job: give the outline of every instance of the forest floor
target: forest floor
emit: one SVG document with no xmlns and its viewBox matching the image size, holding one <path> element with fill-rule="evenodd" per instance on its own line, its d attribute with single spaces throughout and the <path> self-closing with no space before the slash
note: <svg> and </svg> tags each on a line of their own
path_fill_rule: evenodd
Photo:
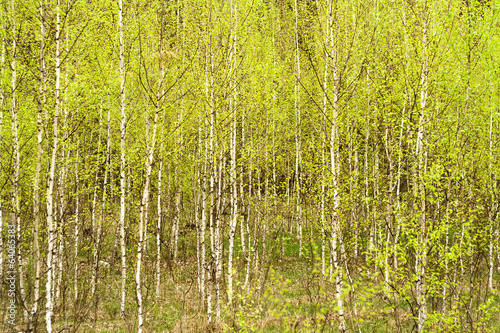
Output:
<svg viewBox="0 0 500 333">
<path fill-rule="evenodd" d="M 211 325 L 207 321 L 206 309 L 202 308 L 198 288 L 196 255 L 191 249 L 180 251 L 177 263 L 162 267 L 160 298 L 155 297 L 154 273 L 153 261 L 149 260 L 144 268 L 146 282 L 144 286 L 144 332 L 337 332 L 338 318 L 334 283 L 322 277 L 320 255 L 310 256 L 312 244 L 305 244 L 303 258 L 292 255 L 298 248 L 297 244 L 289 244 L 284 259 L 277 253 L 271 253 L 255 267 L 252 261 L 248 285 L 244 286 L 246 270 L 241 259 L 236 258 L 235 297 L 232 307 L 227 304 L 227 295 L 221 295 L 221 320 Z M 120 318 L 120 277 L 119 264 L 117 260 L 110 270 L 103 270 L 98 289 L 99 300 L 97 309 L 94 301 L 89 301 L 88 288 L 82 287 L 80 302 L 64 302 L 57 313 L 55 327 L 57 331 L 82 332 L 133 332 L 137 330 L 137 312 L 132 271 L 128 271 L 127 301 L 125 318 Z M 384 289 L 380 272 L 368 274 L 360 269 L 350 273 L 358 278 L 351 281 L 347 277 L 344 281 L 347 330 L 351 332 L 397 332 L 399 327 L 401 332 L 415 332 L 415 320 L 412 316 L 411 303 Z M 487 323 L 477 323 L 474 332 L 500 332 L 500 313 L 492 313 Z M 494 306 L 500 305 L 500 293 L 493 291 L 491 298 Z M 495 275 L 496 290 L 500 289 L 500 275 Z M 213 313 L 215 318 L 215 291 L 212 295 Z M 436 328 L 430 332 L 453 332 Z M 221 283 L 225 285 L 227 277 L 224 273 Z M 43 318 L 39 318 L 39 326 L 43 326 Z M 363 265 L 350 265 L 355 268 Z"/>
</svg>

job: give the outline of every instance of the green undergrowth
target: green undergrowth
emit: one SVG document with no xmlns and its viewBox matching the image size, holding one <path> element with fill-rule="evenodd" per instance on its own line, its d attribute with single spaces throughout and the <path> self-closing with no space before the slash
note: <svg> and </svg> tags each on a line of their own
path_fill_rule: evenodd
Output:
<svg viewBox="0 0 500 333">
<path fill-rule="evenodd" d="M 241 254 L 241 246 L 237 241 L 235 252 L 234 299 L 232 304 L 227 304 L 227 295 L 221 291 L 221 320 L 210 324 L 201 303 L 198 289 L 196 256 L 187 247 L 186 256 L 180 251 L 178 260 L 162 266 L 160 293 L 158 299 L 155 294 L 154 263 L 150 258 L 143 268 L 144 286 L 144 332 L 338 332 L 339 321 L 335 279 L 329 280 L 328 257 L 325 277 L 321 273 L 320 242 L 303 244 L 303 258 L 298 258 L 298 241 L 289 238 L 286 243 L 285 256 L 281 258 L 281 248 L 268 242 L 272 250 L 264 257 L 260 253 L 256 266 L 252 253 L 248 284 L 245 284 L 247 265 Z M 397 287 L 399 294 L 385 285 L 382 272 L 368 272 L 361 262 L 351 259 L 350 264 L 351 279 L 344 275 L 343 287 L 346 327 L 349 332 L 396 332 L 399 326 L 400 332 L 413 332 L 416 328 L 414 289 L 408 277 L 402 276 Z M 132 265 L 128 267 L 126 312 L 123 319 L 120 315 L 120 279 L 119 260 L 110 270 L 101 272 L 98 288 L 99 299 L 96 307 L 96 299 L 91 297 L 88 286 L 81 286 L 80 303 L 69 301 L 57 313 L 54 326 L 59 330 L 86 332 L 132 332 L 137 330 L 137 309 Z M 446 316 L 441 316 L 440 308 L 430 300 L 427 332 L 460 332 L 470 331 L 461 312 L 470 293 L 463 289 L 457 302 L 462 308 L 447 309 Z M 478 310 L 469 315 L 474 316 L 473 332 L 500 332 L 500 292 L 492 290 Z M 225 266 L 220 289 L 226 290 L 227 271 Z M 90 267 L 82 267 L 80 271 L 90 279 Z M 213 314 L 215 317 L 215 291 L 212 295 Z M 500 276 L 495 274 L 495 286 L 500 286 Z M 39 326 L 43 326 L 43 318 L 39 318 Z"/>
</svg>

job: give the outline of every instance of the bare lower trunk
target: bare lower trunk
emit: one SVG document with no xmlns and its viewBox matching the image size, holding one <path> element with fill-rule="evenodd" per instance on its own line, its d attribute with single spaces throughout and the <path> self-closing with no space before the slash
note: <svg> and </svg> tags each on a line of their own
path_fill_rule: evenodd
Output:
<svg viewBox="0 0 500 333">
<path fill-rule="evenodd" d="M 156 258 L 156 270 L 155 274 L 156 298 L 160 298 L 160 285 L 161 263 L 161 241 L 160 237 L 162 222 L 161 192 L 161 188 L 162 184 L 161 179 L 162 173 L 163 161 L 161 158 L 158 173 L 158 189 L 157 206 L 157 210 L 158 216 L 156 230 L 156 245 L 157 249 Z M 163 142 L 160 146 L 163 147 Z M 160 147 L 160 152 L 162 149 Z"/>
<path fill-rule="evenodd" d="M 141 333 L 143 329 L 143 307 L 142 290 L 141 271 L 145 237 L 145 227 L 148 222 L 149 192 L 151 177 L 151 172 L 153 161 L 153 156 L 155 147 L 158 118 L 160 112 L 160 108 L 157 108 L 154 115 L 152 135 L 151 136 L 151 142 L 148 142 L 147 153 L 145 165 L 145 182 L 139 212 L 139 238 L 137 248 L 137 259 L 135 276 L 136 294 L 138 309 L 138 333 Z M 149 133 L 147 133 L 147 137 L 149 137 Z"/>
<path fill-rule="evenodd" d="M 74 261 L 75 265 L 74 272 L 74 301 L 77 302 L 79 294 L 78 283 L 78 266 L 79 244 L 79 230 L 80 226 L 79 217 L 79 197 L 80 199 L 79 191 L 80 187 L 79 180 L 79 132 L 77 132 L 76 160 L 75 169 L 76 188 L 75 209 L 74 239 Z"/>
<path fill-rule="evenodd" d="M 373 245 L 373 238 L 372 225 L 369 217 L 370 213 L 369 190 L 369 172 L 368 153 L 369 149 L 370 129 L 369 121 L 370 103 L 370 98 L 369 96 L 366 115 L 365 126 L 365 147 L 364 157 L 365 193 L 365 221 L 367 224 L 368 232 L 368 236 L 366 248 L 366 266 L 367 274 L 371 273 L 370 272 L 370 266 L 369 264 L 372 257 Z M 367 72 L 367 79 L 369 83 L 369 75 Z"/>
<path fill-rule="evenodd" d="M 205 259 L 206 257 L 205 234 L 207 220 L 206 216 L 207 210 L 207 179 L 206 175 L 207 169 L 207 143 L 205 139 L 204 155 L 203 162 L 203 175 L 201 181 L 200 187 L 201 195 L 201 220 L 199 228 L 200 230 L 200 259 L 200 265 L 201 269 L 200 280 L 200 290 L 202 305 L 204 308 L 206 295 L 205 291 L 206 275 L 207 268 Z M 202 148 L 201 141 L 201 129 L 200 130 L 200 140 L 199 138 L 200 151 Z M 205 134 L 206 132 L 206 126 L 205 128 Z"/>
<path fill-rule="evenodd" d="M 247 212 L 245 222 L 245 226 L 248 237 L 248 241 L 247 242 L 248 246 L 248 250 L 246 260 L 246 268 L 245 281 L 244 286 L 249 288 L 249 285 L 251 258 L 252 253 L 254 253 L 254 249 L 252 246 L 252 239 L 249 226 L 249 222 L 251 214 L 252 203 L 253 179 L 253 172 L 252 158 L 250 155 L 249 160 L 249 165 L 248 178 L 249 180 L 247 198 Z M 252 132 L 250 132 L 250 151 L 253 151 L 253 141 Z M 255 261 L 255 255 L 254 258 Z"/>
<path fill-rule="evenodd" d="M 490 195 L 492 199 L 492 206 L 489 213 L 490 236 L 489 243 L 489 255 L 488 262 L 489 260 L 489 265 L 488 286 L 490 290 L 493 289 L 494 258 L 493 254 L 494 248 L 495 234 L 496 232 L 494 224 L 494 216 L 496 213 L 496 207 L 498 204 L 498 202 L 495 203 L 495 195 L 494 191 L 493 186 L 490 185 Z M 490 116 L 489 146 L 489 169 L 490 179 L 493 180 L 493 183 L 496 184 L 494 175 L 492 170 L 493 156 L 493 111 L 492 109 Z"/>
<path fill-rule="evenodd" d="M 216 318 L 220 321 L 221 313 L 221 291 L 222 263 L 222 256 L 223 236 L 221 232 L 221 218 L 222 206 L 224 206 L 223 201 L 222 191 L 224 180 L 222 174 L 222 169 L 225 164 L 225 156 L 219 159 L 219 163 L 217 179 L 217 204 L 215 212 L 214 239 L 215 242 L 214 246 L 215 254 L 214 252 L 215 264 L 215 280 L 216 302 Z"/>
</svg>

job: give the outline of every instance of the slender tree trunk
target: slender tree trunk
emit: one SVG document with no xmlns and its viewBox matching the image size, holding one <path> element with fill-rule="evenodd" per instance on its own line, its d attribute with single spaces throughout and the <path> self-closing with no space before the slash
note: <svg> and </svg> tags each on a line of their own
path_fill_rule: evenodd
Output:
<svg viewBox="0 0 500 333">
<path fill-rule="evenodd" d="M 197 236 L 197 253 L 198 275 L 198 281 L 200 297 L 202 308 L 205 306 L 205 239 L 206 217 L 206 208 L 205 177 L 206 168 L 202 168 L 201 158 L 203 153 L 204 158 L 203 161 L 203 166 L 206 166 L 206 155 L 204 147 L 202 143 L 202 136 L 201 125 L 198 126 L 198 165 L 197 180 L 198 190 L 196 210 Z M 201 218 L 197 215 L 201 212 Z"/>
<path fill-rule="evenodd" d="M 493 289 L 494 258 L 493 254 L 494 248 L 495 234 L 496 232 L 494 224 L 494 220 L 496 211 L 496 207 L 499 203 L 495 201 L 495 197 L 493 189 L 493 186 L 490 185 L 490 195 L 492 199 L 492 205 L 489 212 L 490 237 L 489 242 L 489 257 L 488 259 L 489 263 L 488 286 L 490 290 Z M 493 146 L 493 109 L 491 110 L 490 119 L 489 144 L 489 167 L 488 165 L 490 180 L 494 182 L 495 178 L 492 170 L 493 154 L 492 156 Z"/>
<path fill-rule="evenodd" d="M 120 314 L 121 318 L 125 318 L 126 281 L 126 255 L 125 232 L 125 183 L 126 179 L 125 172 L 125 144 L 126 128 L 125 95 L 125 60 L 123 34 L 123 5 L 122 0 L 118 0 L 119 8 L 119 61 L 120 83 L 120 107 L 121 111 L 120 134 L 120 214 L 120 237 L 121 259 L 121 276 L 120 309 Z"/>
<path fill-rule="evenodd" d="M 380 229 L 378 225 L 379 224 L 378 217 L 378 209 L 377 205 L 379 198 L 379 168 L 380 164 L 379 153 L 379 146 L 377 141 L 375 143 L 373 158 L 372 179 L 373 177 L 373 196 L 372 213 L 372 217 L 370 233 L 370 241 L 372 245 L 372 249 L 375 253 L 374 254 L 374 258 L 379 257 L 377 255 L 381 248 L 379 244 L 380 234 L 379 236 Z M 378 264 L 375 259 L 373 262 L 373 269 L 374 273 L 377 270 Z M 377 135 L 375 132 L 374 134 L 375 138 Z M 375 108 L 375 114 L 377 113 Z"/>
<path fill-rule="evenodd" d="M 80 135 L 78 130 L 76 134 L 77 138 L 76 151 L 75 176 L 76 185 L 75 206 L 75 214 L 74 237 L 74 260 L 75 264 L 74 275 L 74 301 L 77 302 L 79 294 L 78 283 L 78 271 L 79 240 L 79 233 L 80 223 L 79 218 L 80 192 L 79 163 L 79 153 Z M 77 113 L 78 115 L 78 108 Z"/>
<path fill-rule="evenodd" d="M 33 322 L 35 317 L 38 313 L 38 307 L 40 296 L 41 261 L 39 238 L 39 226 L 41 217 L 40 208 L 40 183 L 43 152 L 43 122 L 42 117 L 45 104 L 44 84 L 45 78 L 45 22 L 44 5 L 43 1 L 40 1 L 40 30 L 41 34 L 40 47 L 40 57 L 39 61 L 40 65 L 39 88 L 39 95 L 37 101 L 37 158 L 34 185 L 33 202 L 34 218 L 33 237 L 35 257 L 35 272 L 34 295 L 33 304 L 29 321 L 29 329 L 33 331 Z M 0 234 L 1 232 L 1 211 L 0 213 Z"/>
<path fill-rule="evenodd" d="M 424 26 L 423 36 L 424 58 L 424 62 L 421 74 L 420 85 L 421 89 L 420 94 L 420 115 L 417 133 L 417 143 L 416 150 L 417 160 L 418 194 L 420 201 L 420 208 L 419 221 L 420 227 L 417 245 L 416 257 L 417 269 L 417 283 L 416 287 L 417 293 L 417 299 L 419 307 L 418 312 L 418 333 L 423 331 L 427 316 L 427 294 L 426 278 L 427 254 L 426 209 L 426 202 L 424 182 L 423 177 L 425 174 L 427 166 L 427 149 L 424 145 L 424 129 L 425 113 L 428 91 L 428 71 L 427 48 L 427 27 Z"/>
<path fill-rule="evenodd" d="M 249 225 L 252 210 L 252 206 L 253 182 L 253 161 L 252 157 L 253 147 L 253 139 L 252 132 L 250 129 L 250 144 L 249 161 L 248 182 L 247 205 L 247 215 L 245 221 L 245 225 L 248 237 L 248 249 L 246 270 L 245 279 L 245 287 L 249 288 L 250 272 L 252 253 L 254 254 L 254 261 L 255 259 L 255 247 L 252 247 L 252 238 Z M 256 210 L 256 207 L 253 208 Z"/>
<path fill-rule="evenodd" d="M 210 244 L 210 258 L 205 268 L 208 272 L 208 279 L 206 288 L 207 316 L 210 324 L 212 321 L 212 285 L 215 278 L 213 263 L 214 243 L 213 214 L 213 209 L 214 201 L 213 194 L 214 190 L 213 167 L 213 142 L 214 118 L 212 86 L 213 78 L 212 64 L 211 27 L 211 22 L 212 4 L 209 0 L 209 16 L 208 25 L 209 27 L 208 44 L 205 48 L 205 94 L 206 98 L 209 102 L 208 111 L 210 114 L 208 140 L 205 140 L 205 149 L 204 182 L 203 190 L 204 195 L 202 217 L 202 223 L 208 211 L 209 234 Z M 202 238 L 202 251 L 204 251 L 204 238 Z M 207 208 L 207 202 L 209 196 L 210 200 L 209 207 Z M 209 180 L 207 180 L 207 172 L 209 175 Z M 208 196 L 206 194 L 208 186 Z M 206 220 L 203 222 L 206 224 Z"/>
<path fill-rule="evenodd" d="M 326 154 L 325 154 L 327 135 L 327 116 L 328 111 L 327 107 L 328 97 L 327 91 L 328 87 L 329 62 L 329 54 L 328 49 L 331 44 L 330 39 L 333 36 L 330 36 L 331 15 L 327 15 L 326 19 L 325 38 L 325 66 L 324 71 L 323 94 L 323 124 L 322 133 L 321 158 L 322 168 L 321 191 L 321 200 L 320 204 L 321 210 L 320 224 L 321 228 L 321 265 L 322 277 L 326 276 L 325 259 L 325 246 L 326 232 L 325 228 L 326 222 L 325 210 L 326 192 Z"/>
<path fill-rule="evenodd" d="M 296 136 L 295 134 L 296 143 L 295 178 L 296 202 L 296 211 L 297 229 L 299 240 L 299 257 L 302 257 L 302 228 L 301 195 L 301 122 L 301 113 L 300 106 L 301 108 L 300 95 L 300 82 L 301 78 L 300 63 L 299 37 L 298 22 L 298 2 L 295 0 L 294 13 L 295 55 L 296 66 L 295 71 L 296 71 L 295 90 L 295 105 L 296 127 Z"/>
<path fill-rule="evenodd" d="M 334 27 L 333 4 L 330 0 L 329 7 L 331 44 L 330 45 L 332 64 L 333 88 L 333 100 L 332 121 L 330 143 L 331 167 L 332 176 L 333 198 L 332 224 L 331 229 L 331 257 L 333 257 L 333 265 L 335 269 L 336 296 L 339 319 L 339 332 L 346 332 L 346 326 L 344 314 L 344 304 L 342 292 L 343 286 L 343 269 L 339 262 L 338 248 L 343 248 L 343 238 L 341 230 L 340 217 L 340 197 L 339 193 L 340 165 L 339 140 L 339 129 L 338 125 L 339 109 L 338 105 L 340 96 L 338 70 L 337 65 L 337 54 L 334 41 Z"/>
<path fill-rule="evenodd" d="M 394 167 L 393 156 L 392 141 L 390 138 L 390 134 L 388 134 L 393 132 L 392 126 L 386 128 L 385 139 L 385 149 L 387 157 L 389 164 L 389 173 L 388 196 L 386 217 L 387 225 L 387 235 L 384 250 L 384 265 L 384 269 L 386 288 L 386 293 L 390 292 L 389 291 L 389 275 L 390 271 L 389 258 L 391 254 L 390 240 L 392 235 L 394 234 L 393 221 L 393 199 L 394 177 Z"/>
<path fill-rule="evenodd" d="M 451 176 L 449 176 L 446 197 L 446 207 L 445 216 L 444 220 L 446 225 L 444 230 L 445 236 L 445 245 L 443 250 L 444 270 L 444 278 L 442 292 L 442 300 L 441 313 L 443 319 L 446 315 L 446 300 L 447 290 L 449 283 L 449 253 L 448 255 L 449 247 L 449 242 L 450 212 L 450 202 L 452 186 L 452 180 L 455 173 L 458 169 L 458 163 L 456 167 Z"/>
<path fill-rule="evenodd" d="M 200 248 L 201 252 L 200 256 L 201 260 L 200 265 L 201 269 L 200 286 L 201 299 L 202 303 L 202 307 L 205 307 L 206 287 L 206 272 L 208 268 L 206 265 L 206 256 L 205 235 L 207 220 L 206 213 L 207 215 L 207 175 L 206 177 L 207 169 L 208 146 L 206 139 L 205 142 L 204 148 L 202 148 L 201 130 L 200 128 L 200 138 L 199 140 L 200 150 L 203 149 L 204 153 L 203 164 L 203 173 L 201 181 L 201 214 L 200 237 Z M 204 137 L 206 137 L 206 124 L 204 124 Z M 207 308 L 207 315 L 209 310 Z"/>
<path fill-rule="evenodd" d="M 350 196 L 349 200 L 350 204 L 350 221 L 349 225 L 352 225 L 354 232 L 354 237 L 353 241 L 354 245 L 353 254 L 354 258 L 357 258 L 358 254 L 358 249 L 359 235 L 357 215 L 357 179 L 358 160 L 357 149 L 355 152 L 354 144 L 354 129 L 356 125 L 355 121 L 349 131 L 350 138 L 349 141 L 349 174 L 352 175 L 349 179 L 349 190 Z"/>
<path fill-rule="evenodd" d="M 99 173 L 99 167 L 97 166 L 95 171 L 94 194 L 93 192 L 92 208 L 91 219 L 92 223 L 93 245 L 92 253 L 93 259 L 92 271 L 91 284 L 91 293 L 92 297 L 94 297 L 97 278 L 96 276 L 97 272 L 97 266 L 98 258 L 97 260 L 98 252 L 98 244 L 99 222 L 96 222 L 96 218 L 97 204 L 98 197 L 97 190 L 99 186 L 99 181 L 98 177 Z M 102 98 L 101 101 L 99 119 L 99 127 L 98 154 L 98 162 L 100 159 L 100 149 L 102 129 L 102 109 L 103 111 Z"/>
<path fill-rule="evenodd" d="M 149 192 L 151 177 L 151 170 L 153 162 L 153 156 L 155 147 L 157 130 L 157 126 L 160 109 L 157 108 L 154 115 L 152 135 L 151 136 L 151 141 L 147 143 L 147 154 L 145 164 L 145 182 L 139 212 L 139 238 L 137 248 L 137 259 L 135 277 L 136 293 L 138 308 L 138 332 L 141 333 L 143 329 L 143 310 L 142 287 L 141 274 L 142 258 L 144 247 L 145 231 L 145 227 L 148 222 Z M 147 137 L 149 137 L 149 133 L 147 133 Z"/>
<path fill-rule="evenodd" d="M 224 186 L 223 167 L 226 163 L 226 157 L 222 155 L 223 148 L 223 144 L 221 144 L 219 162 L 217 181 L 217 204 L 215 214 L 215 228 L 214 232 L 215 244 L 215 266 L 216 274 L 215 278 L 216 296 L 216 316 L 218 320 L 220 320 L 221 314 L 221 283 L 223 259 L 222 257 L 223 247 L 223 235 L 221 231 L 221 225 L 223 221 L 221 221 L 222 215 L 222 207 L 225 206 L 225 197 L 223 197 L 222 192 Z"/>
<path fill-rule="evenodd" d="M 19 281 L 20 297 L 24 309 L 23 313 L 26 320 L 28 319 L 28 313 L 26 305 L 26 296 L 24 286 L 24 281 L 23 264 L 21 252 L 22 241 L 21 232 L 21 219 L 20 210 L 21 206 L 20 197 L 20 154 L 19 150 L 18 123 L 18 115 L 17 98 L 16 94 L 18 86 L 17 77 L 16 57 L 17 57 L 17 40 L 15 1 L 12 0 L 11 8 L 12 10 L 12 57 L 11 61 L 12 81 L 11 89 L 12 87 L 12 123 L 13 157 L 13 190 L 12 197 L 13 219 L 12 224 L 16 229 L 16 246 L 18 270 Z"/>
<path fill-rule="evenodd" d="M 55 89 L 55 104 L 53 126 L 53 137 L 52 154 L 50 164 L 50 168 L 48 180 L 46 199 L 47 205 L 47 218 L 48 240 L 47 265 L 46 298 L 46 313 L 45 317 L 46 323 L 46 328 L 48 333 L 52 333 L 53 299 L 52 292 L 54 273 L 54 264 L 53 260 L 54 252 L 55 233 L 54 222 L 54 213 L 53 208 L 54 204 L 54 200 L 53 196 L 54 192 L 54 186 L 56 162 L 58 147 L 58 130 L 60 99 L 60 65 L 61 61 L 60 48 L 60 0 L 58 0 L 56 11 L 56 33 L 55 38 L 56 42 L 55 65 L 56 74 Z"/>
<path fill-rule="evenodd" d="M 67 129 L 66 88 L 63 93 L 63 98 L 61 102 L 62 106 L 63 106 L 62 111 L 63 120 L 62 125 L 63 132 L 61 148 L 61 155 L 60 159 L 61 163 L 61 171 L 58 179 L 58 183 L 57 187 L 59 195 L 59 217 L 56 230 L 57 236 L 57 255 L 55 259 L 57 266 L 56 272 L 57 278 L 55 285 L 55 305 L 58 309 L 60 306 L 63 270 L 63 260 L 65 239 L 64 234 L 66 227 L 64 220 L 64 211 L 66 207 L 65 193 L 66 189 L 67 163 L 70 156 L 67 147 L 67 142 L 68 134 Z M 67 81 L 67 73 L 66 75 L 66 83 Z"/>
<path fill-rule="evenodd" d="M 237 181 L 236 156 L 237 126 L 237 95 L 236 76 L 237 40 L 237 4 L 231 0 L 231 5 L 232 33 L 232 44 L 233 44 L 230 55 L 231 77 L 232 75 L 231 89 L 230 112 L 232 113 L 231 132 L 231 145 L 230 143 L 231 159 L 230 181 L 231 189 L 231 215 L 229 235 L 228 264 L 228 303 L 231 304 L 233 295 L 233 252 L 234 242 L 238 217 L 238 204 Z"/>
<path fill-rule="evenodd" d="M 374 245 L 373 237 L 372 224 L 369 217 L 370 213 L 369 190 L 369 163 L 368 156 L 370 133 L 369 115 L 370 109 L 370 102 L 371 98 L 370 93 L 371 91 L 370 86 L 370 82 L 369 73 L 367 70 L 368 92 L 367 105 L 365 125 L 365 145 L 364 160 L 365 190 L 365 219 L 367 224 L 368 232 L 368 236 L 366 248 L 366 264 L 367 274 L 370 274 L 370 261 L 372 258 L 373 245 Z"/>
<path fill-rule="evenodd" d="M 220 314 L 220 309 L 218 306 L 219 300 L 217 288 L 218 286 L 218 267 L 219 263 L 218 250 L 218 228 L 216 214 L 218 213 L 215 209 L 215 200 L 216 190 L 215 183 L 217 175 L 217 164 L 215 158 L 215 145 L 214 141 L 216 116 L 214 94 L 214 72 L 215 66 L 212 35 L 212 1 L 210 0 L 209 3 L 209 41 L 207 58 L 208 56 L 210 58 L 208 71 L 209 79 L 207 82 L 209 91 L 210 125 L 209 151 L 210 171 L 210 226 L 211 248 L 211 278 L 212 284 L 216 289 L 216 317 L 219 318 Z M 210 321 L 212 320 L 211 311 L 211 304 L 208 304 L 208 311 L 210 311 L 208 316 Z M 211 292 L 209 297 L 211 301 Z"/>
<path fill-rule="evenodd" d="M 397 176 L 396 193 L 396 198 L 397 202 L 396 207 L 395 217 L 397 228 L 393 244 L 393 269 L 396 273 L 398 269 L 398 254 L 397 250 L 398 244 L 398 240 L 401 230 L 402 225 L 401 220 L 400 194 L 401 184 L 401 168 L 403 152 L 402 149 L 403 136 L 404 126 L 404 122 L 406 110 L 406 99 L 407 95 L 406 93 L 407 89 L 405 84 L 405 96 L 403 108 L 402 113 L 401 125 L 399 139 L 398 162 Z"/>
<path fill-rule="evenodd" d="M 156 234 L 156 245 L 157 249 L 156 258 L 156 270 L 155 274 L 156 298 L 159 299 L 160 297 L 160 291 L 161 269 L 161 231 L 162 221 L 161 192 L 162 184 L 161 179 L 163 163 L 163 160 L 160 156 L 160 163 L 158 173 L 158 188 L 157 207 L 158 217 L 157 221 Z M 163 145 L 163 141 L 161 145 L 160 151 L 162 151 Z"/>
<path fill-rule="evenodd" d="M 246 242 L 245 237 L 245 223 L 246 219 L 244 213 L 242 213 L 242 219 L 240 225 L 240 237 L 241 245 L 242 249 L 243 261 L 244 262 L 248 261 L 249 249 L 247 250 Z M 240 193 L 241 211 L 245 212 L 245 207 L 244 178 L 244 163 L 242 157 L 240 164 Z M 244 110 L 240 110 L 241 116 L 241 156 L 245 156 L 246 152 L 245 147 L 245 119 Z"/>
<path fill-rule="evenodd" d="M 156 230 L 156 248 L 157 246 L 156 261 L 155 283 L 156 285 L 156 299 L 160 299 L 161 261 L 161 241 L 162 219 L 162 207 L 161 203 L 162 187 L 162 169 L 163 165 L 164 129 L 164 124 L 162 128 L 160 140 L 160 157 L 159 155 L 160 162 L 158 172 L 158 185 L 157 208 L 157 214 L 158 214 Z M 163 104 L 163 96 L 164 92 L 163 85 L 163 79 L 164 71 L 162 62 L 160 60 L 158 71 L 158 90 L 156 100 L 157 113 L 159 113 Z M 159 54 L 162 54 L 164 27 L 164 15 L 162 7 L 161 27 L 159 49 Z"/>
</svg>

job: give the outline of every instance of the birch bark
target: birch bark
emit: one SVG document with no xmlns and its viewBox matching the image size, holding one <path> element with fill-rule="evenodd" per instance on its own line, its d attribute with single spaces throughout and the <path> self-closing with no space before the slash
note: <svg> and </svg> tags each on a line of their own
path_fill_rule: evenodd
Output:
<svg viewBox="0 0 500 333">
<path fill-rule="evenodd" d="M 153 156 L 156 142 L 157 126 L 160 109 L 157 108 L 154 115 L 152 132 L 151 136 L 147 132 L 147 137 L 151 137 L 151 141 L 147 143 L 147 152 L 145 164 L 145 182 L 139 212 L 139 238 L 137 248 L 137 259 L 135 277 L 136 293 L 138 308 L 138 333 L 141 333 L 143 329 L 143 309 L 142 286 L 141 275 L 142 259 L 144 247 L 145 226 L 148 222 L 149 190 L 151 179 L 151 172 L 153 161 Z"/>
<path fill-rule="evenodd" d="M 231 189 L 231 215 L 229 235 L 228 272 L 228 303 L 231 304 L 233 295 L 233 251 L 235 235 L 238 218 L 238 203 L 236 163 L 236 151 L 237 129 L 237 97 L 236 74 L 237 40 L 237 5 L 234 0 L 231 0 L 231 17 L 232 25 L 231 29 L 232 39 L 232 47 L 230 55 L 230 63 L 232 80 L 231 81 L 230 113 L 232 113 L 231 130 L 231 145 L 230 143 L 231 159 L 230 181 Z"/>
<path fill-rule="evenodd" d="M 427 165 L 427 149 L 424 143 L 424 125 L 428 91 L 428 65 L 427 42 L 427 25 L 424 18 L 423 36 L 422 37 L 424 62 L 421 70 L 420 87 L 420 114 L 417 132 L 416 154 L 417 156 L 417 173 L 418 195 L 420 202 L 419 227 L 419 232 L 416 255 L 417 275 L 417 282 L 416 286 L 418 305 L 419 305 L 418 314 L 418 333 L 423 331 L 427 316 L 426 274 L 427 262 L 427 254 L 426 209 L 426 203 L 425 190 L 423 176 L 425 174 Z"/>
<path fill-rule="evenodd" d="M 126 159 L 125 145 L 126 129 L 126 120 L 127 122 L 125 106 L 125 63 L 123 29 L 123 4 L 122 0 L 118 0 L 119 10 L 118 9 L 119 41 L 119 64 L 120 86 L 120 109 L 121 113 L 120 130 L 120 222 L 119 220 L 120 236 L 121 262 L 121 282 L 120 305 L 120 314 L 121 318 L 125 318 L 126 281 L 126 255 L 125 232 L 125 185 L 126 177 L 125 173 Z"/>
<path fill-rule="evenodd" d="M 56 32 L 55 39 L 56 43 L 55 58 L 55 69 L 56 73 L 55 90 L 55 102 L 53 126 L 53 140 L 52 151 L 48 181 L 46 198 L 47 206 L 47 218 L 48 240 L 47 265 L 46 298 L 46 312 L 45 317 L 47 333 L 52 333 L 53 301 L 52 290 L 53 284 L 54 264 L 53 260 L 54 252 L 55 233 L 54 222 L 54 204 L 53 199 L 56 162 L 58 147 L 58 131 L 60 100 L 60 65 L 61 61 L 60 44 L 60 0 L 58 0 L 56 10 Z"/>
<path fill-rule="evenodd" d="M 295 85 L 295 105 L 296 127 L 296 133 L 295 137 L 296 143 L 295 177 L 296 203 L 296 211 L 297 229 L 299 240 L 299 257 L 302 257 L 302 222 L 301 199 L 301 116 L 300 85 L 301 75 L 300 58 L 299 41 L 298 18 L 298 2 L 295 0 L 294 5 L 294 21 L 295 53 L 295 59 L 296 65 L 295 72 L 296 76 Z"/>
<path fill-rule="evenodd" d="M 12 79 L 11 81 L 12 97 L 11 99 L 12 103 L 11 107 L 12 119 L 13 161 L 13 190 L 12 197 L 13 219 L 12 224 L 16 229 L 16 247 L 18 271 L 20 295 L 22 305 L 24 309 L 23 313 L 26 320 L 28 319 L 28 314 L 26 304 L 26 296 L 24 286 L 24 282 L 23 263 L 21 253 L 22 238 L 21 235 L 21 219 L 20 210 L 21 206 L 20 197 L 20 186 L 19 182 L 20 178 L 20 154 L 19 150 L 18 121 L 17 90 L 18 86 L 17 75 L 17 68 L 16 59 L 18 50 L 17 49 L 17 41 L 16 12 L 15 1 L 12 0 L 11 7 L 12 13 L 12 45 L 11 68 Z"/>
<path fill-rule="evenodd" d="M 45 104 L 44 84 L 45 78 L 45 18 L 43 1 L 40 1 L 40 54 L 39 61 L 40 65 L 39 84 L 39 95 L 37 101 L 37 158 L 34 185 L 33 201 L 34 227 L 33 238 L 34 236 L 35 266 L 34 299 L 29 322 L 29 329 L 33 329 L 33 321 L 38 312 L 38 307 L 40 296 L 41 261 L 39 238 L 39 225 L 41 217 L 40 208 L 40 183 L 42 162 L 43 150 L 43 122 L 42 117 Z M 0 209 L 0 234 L 1 232 L 1 207 Z M 1 132 L 1 123 L 0 130 Z"/>
<path fill-rule="evenodd" d="M 333 100 L 332 121 L 330 141 L 331 173 L 332 171 L 333 203 L 331 233 L 331 256 L 333 259 L 333 265 L 335 269 L 335 275 L 336 293 L 339 321 L 339 332 L 346 332 L 346 327 L 344 311 L 344 304 L 342 292 L 343 286 L 343 269 L 339 262 L 339 257 L 338 248 L 343 249 L 343 239 L 341 231 L 340 218 L 339 212 L 340 208 L 339 180 L 340 174 L 339 132 L 338 120 L 339 114 L 339 101 L 340 91 L 338 74 L 337 53 L 333 36 L 335 23 L 334 18 L 334 8 L 333 1 L 329 1 L 330 31 L 330 44 L 332 67 L 333 93 Z"/>
</svg>

